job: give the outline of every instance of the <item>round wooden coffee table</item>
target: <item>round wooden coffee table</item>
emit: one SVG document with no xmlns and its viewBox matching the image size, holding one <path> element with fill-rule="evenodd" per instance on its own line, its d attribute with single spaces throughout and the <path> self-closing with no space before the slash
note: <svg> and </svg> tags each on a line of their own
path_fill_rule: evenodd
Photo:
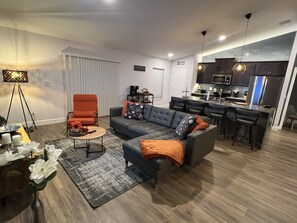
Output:
<svg viewBox="0 0 297 223">
<path fill-rule="evenodd" d="M 89 153 L 98 153 L 103 151 L 103 137 L 106 133 L 106 129 L 102 128 L 103 127 L 92 126 L 88 126 L 88 132 L 91 132 L 93 133 L 89 133 L 83 136 L 75 136 L 77 137 L 71 136 L 69 135 L 70 138 L 73 139 L 74 143 L 74 147 L 75 149 L 82 148 L 86 148 L 86 153 L 88 158 Z M 90 141 L 98 138 L 101 138 L 101 150 L 91 150 L 91 146 Z M 76 144 L 76 140 L 85 140 L 85 146 L 83 147 L 77 147 Z M 95 132 L 92 132 L 93 130 Z"/>
</svg>

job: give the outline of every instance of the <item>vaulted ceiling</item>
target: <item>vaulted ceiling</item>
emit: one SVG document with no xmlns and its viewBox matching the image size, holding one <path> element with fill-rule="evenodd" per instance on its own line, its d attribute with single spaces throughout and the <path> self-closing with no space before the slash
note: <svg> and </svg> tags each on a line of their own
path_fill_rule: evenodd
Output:
<svg viewBox="0 0 297 223">
<path fill-rule="evenodd" d="M 211 53 L 242 45 L 246 21 L 245 14 L 249 12 L 253 13 L 248 29 L 247 44 L 297 30 L 297 0 L 291 0 L 206 0 L 96 0 L 1 0 L 0 9 L 0 26 L 13 28 L 55 37 L 101 46 L 167 59 L 168 52 L 174 53 L 173 59 L 179 58 L 201 52 L 202 38 L 201 31 L 205 30 L 209 31 L 205 37 L 205 54 Z M 222 42 L 218 41 L 219 35 L 226 35 L 227 39 Z"/>
</svg>

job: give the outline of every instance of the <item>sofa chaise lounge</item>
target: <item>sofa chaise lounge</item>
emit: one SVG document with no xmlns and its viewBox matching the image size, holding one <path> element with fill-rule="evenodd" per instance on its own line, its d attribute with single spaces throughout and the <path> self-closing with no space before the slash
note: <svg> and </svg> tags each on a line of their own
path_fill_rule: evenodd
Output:
<svg viewBox="0 0 297 223">
<path fill-rule="evenodd" d="M 126 165 L 130 162 L 135 165 L 151 177 L 154 178 L 155 188 L 157 188 L 158 179 L 177 168 L 167 158 L 155 158 L 147 160 L 144 160 L 142 156 L 140 143 L 141 139 L 179 139 L 179 136 L 176 134 L 175 129 L 187 114 L 187 113 L 176 111 L 169 109 L 157 107 L 150 105 L 145 105 L 144 108 L 143 120 L 127 119 L 122 116 L 122 107 L 116 107 L 110 108 L 110 126 L 117 132 L 133 139 L 123 142 L 123 148 Z M 201 162 L 206 155 L 214 149 L 217 127 L 213 125 L 211 125 L 205 130 L 201 130 L 188 134 L 186 140 L 181 140 L 185 153 L 184 164 L 192 166 Z M 205 121 L 209 122 L 210 121 L 208 117 L 200 117 Z"/>
</svg>

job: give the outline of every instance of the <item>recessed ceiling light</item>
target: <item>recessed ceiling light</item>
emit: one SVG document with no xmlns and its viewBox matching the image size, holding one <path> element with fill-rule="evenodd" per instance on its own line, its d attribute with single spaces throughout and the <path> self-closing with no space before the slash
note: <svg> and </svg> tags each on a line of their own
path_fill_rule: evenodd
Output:
<svg viewBox="0 0 297 223">
<path fill-rule="evenodd" d="M 249 56 L 251 54 L 248 52 L 244 54 L 247 56 Z"/>
<path fill-rule="evenodd" d="M 107 4 L 111 4 L 115 2 L 117 0 L 102 0 Z"/>
<path fill-rule="evenodd" d="M 219 35 L 219 40 L 222 41 L 226 39 L 226 36 L 224 35 L 220 36 Z"/>
<path fill-rule="evenodd" d="M 171 57 L 169 58 L 173 57 L 174 54 L 172 53 L 168 53 L 168 57 Z"/>
</svg>

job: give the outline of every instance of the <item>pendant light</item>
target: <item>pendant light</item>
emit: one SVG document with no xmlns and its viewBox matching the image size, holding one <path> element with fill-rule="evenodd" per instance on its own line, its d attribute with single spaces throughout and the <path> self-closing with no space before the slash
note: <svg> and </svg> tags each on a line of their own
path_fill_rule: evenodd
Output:
<svg viewBox="0 0 297 223">
<path fill-rule="evenodd" d="M 240 58 L 239 62 L 236 63 L 233 67 L 233 71 L 236 72 L 244 73 L 246 70 L 246 66 L 243 62 L 242 64 L 242 58 L 244 50 L 245 43 L 246 39 L 247 32 L 249 21 L 250 17 L 251 19 L 252 13 L 249 13 L 245 15 L 246 20 L 247 18 L 247 22 L 246 26 L 244 39 L 242 49 Z"/>
<path fill-rule="evenodd" d="M 205 70 L 205 65 L 203 63 L 203 57 L 204 43 L 205 36 L 207 32 L 208 31 L 202 31 L 203 39 L 201 54 L 202 56 L 201 63 L 198 62 L 198 64 L 197 68 L 198 72 L 204 72 Z"/>
</svg>

